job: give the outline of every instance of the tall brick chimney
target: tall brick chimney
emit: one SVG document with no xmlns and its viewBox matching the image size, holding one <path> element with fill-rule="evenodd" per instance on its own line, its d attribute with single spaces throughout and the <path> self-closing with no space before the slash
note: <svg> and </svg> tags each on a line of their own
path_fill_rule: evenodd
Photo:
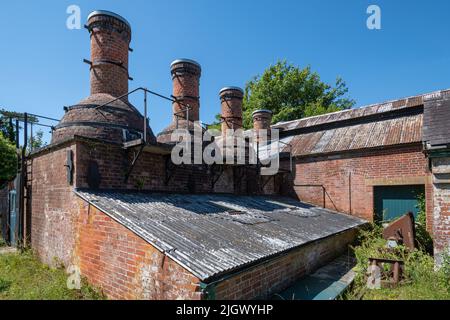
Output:
<svg viewBox="0 0 450 320">
<path fill-rule="evenodd" d="M 199 121 L 200 102 L 199 91 L 201 72 L 201 67 L 199 63 L 189 59 L 179 59 L 172 62 L 171 67 L 171 73 L 173 84 L 173 91 L 172 96 L 178 102 L 174 102 L 172 106 L 173 112 L 173 116 L 172 123 L 158 135 L 158 142 L 171 142 L 171 134 L 177 127 L 178 122 L 178 129 L 184 129 L 188 128 L 187 124 L 189 123 L 189 129 L 193 130 L 194 126 L 192 122 Z M 186 112 L 186 105 L 189 105 L 189 112 Z"/>
<path fill-rule="evenodd" d="M 91 88 L 91 95 L 99 93 L 106 93 L 115 96 L 119 96 L 128 92 L 128 82 L 129 78 L 128 69 L 128 62 L 129 46 L 131 39 L 131 28 L 129 23 L 125 19 L 118 15 L 111 12 L 103 11 L 94 11 L 88 17 L 87 26 L 90 32 L 91 48 L 91 62 L 92 62 L 90 74 Z"/>
<path fill-rule="evenodd" d="M 221 89 L 219 94 L 221 101 L 221 114 L 223 122 L 222 123 L 222 135 L 226 135 L 227 130 L 231 129 L 235 130 L 242 129 L 242 112 L 243 90 L 238 87 L 226 87 Z"/>
<path fill-rule="evenodd" d="M 100 139 L 120 143 L 143 138 L 144 118 L 134 106 L 128 101 L 128 97 L 118 100 L 116 98 L 128 92 L 128 60 L 129 46 L 131 39 L 131 28 L 126 19 L 112 12 L 106 11 L 94 11 L 88 16 L 87 27 L 90 33 L 91 52 L 90 79 L 90 96 L 74 105 L 64 107 L 65 115 L 52 133 L 52 144 L 77 136 Z M 147 142 L 153 143 L 157 140 L 147 125 Z"/>
</svg>

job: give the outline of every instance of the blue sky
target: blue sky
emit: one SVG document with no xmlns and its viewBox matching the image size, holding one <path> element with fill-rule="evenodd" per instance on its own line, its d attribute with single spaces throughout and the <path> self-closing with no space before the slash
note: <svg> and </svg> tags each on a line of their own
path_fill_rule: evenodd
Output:
<svg viewBox="0 0 450 320">
<path fill-rule="evenodd" d="M 89 33 L 85 30 L 67 30 L 66 25 L 66 9 L 70 4 L 80 5 L 83 23 L 90 12 L 96 9 L 111 10 L 125 17 L 132 24 L 133 36 L 131 47 L 135 50 L 130 56 L 130 74 L 134 79 L 130 84 L 130 89 L 143 86 L 167 95 L 171 94 L 170 64 L 176 57 L 196 59 L 203 67 L 201 83 L 201 120 L 210 124 L 220 107 L 218 92 L 224 86 L 232 85 L 244 87 L 246 82 L 278 59 L 283 59 L 303 67 L 309 65 L 327 82 L 333 82 L 339 75 L 347 82 L 350 97 L 354 98 L 359 106 L 450 87 L 450 44 L 448 40 L 450 1 L 408 1 L 354 0 L 350 1 L 248 0 L 216 1 L 212 0 L 88 1 L 15 1 L 2 2 L 0 9 L 1 57 L 0 62 L 0 106 L 10 110 L 23 111 L 59 118 L 63 116 L 63 105 L 73 105 L 89 94 L 89 69 L 81 60 L 89 57 Z M 149 108 L 152 129 L 157 133 L 171 121 L 171 104 L 152 97 Z M 382 11 L 382 30 L 366 29 L 366 9 L 371 4 L 379 5 Z M 134 98 L 136 106 L 142 110 L 142 100 Z"/>
</svg>

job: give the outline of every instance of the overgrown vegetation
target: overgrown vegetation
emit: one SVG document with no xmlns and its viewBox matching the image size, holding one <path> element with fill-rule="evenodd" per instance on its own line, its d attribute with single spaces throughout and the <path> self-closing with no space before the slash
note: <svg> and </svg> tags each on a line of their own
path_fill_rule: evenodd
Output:
<svg viewBox="0 0 450 320">
<path fill-rule="evenodd" d="M 0 255 L 0 300 L 4 299 L 21 300 L 93 300 L 104 299 L 103 295 L 99 293 L 88 285 L 83 281 L 81 290 L 71 290 L 67 288 L 67 275 L 63 269 L 53 269 L 44 265 L 30 252 L 26 252 L 15 254 L 6 254 Z"/>
<path fill-rule="evenodd" d="M 15 147 L 9 139 L 5 138 L 2 132 L 0 132 L 0 187 L 3 187 L 3 184 L 11 179 L 16 175 L 17 171 L 17 157 Z"/>
<path fill-rule="evenodd" d="M 367 230 L 361 231 L 356 245 L 353 249 L 357 260 L 357 265 L 355 269 L 356 275 L 355 281 L 351 290 L 344 295 L 344 299 L 387 300 L 435 300 L 450 299 L 450 260 L 447 256 L 441 269 L 436 272 L 433 257 L 421 248 L 410 252 L 405 246 L 399 246 L 390 250 L 386 250 L 387 241 L 382 238 L 382 227 L 377 225 L 371 225 Z M 398 286 L 391 288 L 384 288 L 377 290 L 370 290 L 366 288 L 368 263 L 370 257 L 391 259 L 404 261 L 405 266 L 402 280 Z"/>
</svg>

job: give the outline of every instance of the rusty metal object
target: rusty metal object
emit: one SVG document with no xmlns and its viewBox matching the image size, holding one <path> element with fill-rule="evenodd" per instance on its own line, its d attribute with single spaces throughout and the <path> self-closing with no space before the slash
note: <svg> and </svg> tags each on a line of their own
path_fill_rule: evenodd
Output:
<svg viewBox="0 0 450 320">
<path fill-rule="evenodd" d="M 413 214 L 410 212 L 391 223 L 384 229 L 383 234 L 383 239 L 390 240 L 394 239 L 398 244 L 402 244 L 406 247 L 411 250 L 415 250 L 415 231 L 414 218 Z"/>
<path fill-rule="evenodd" d="M 381 278 L 381 284 L 385 286 L 393 286 L 397 285 L 400 281 L 403 273 L 404 265 L 404 261 L 380 258 L 369 258 L 369 268 L 374 269 L 373 267 L 377 267 L 377 270 L 379 270 L 379 274 Z M 385 271 L 384 264 L 390 265 L 389 270 Z"/>
</svg>

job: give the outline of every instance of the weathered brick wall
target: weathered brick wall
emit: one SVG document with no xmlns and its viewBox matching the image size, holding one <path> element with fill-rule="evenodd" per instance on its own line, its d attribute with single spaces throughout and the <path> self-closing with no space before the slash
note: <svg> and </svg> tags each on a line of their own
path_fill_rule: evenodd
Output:
<svg viewBox="0 0 450 320">
<path fill-rule="evenodd" d="M 432 160 L 433 168 L 434 206 L 434 228 L 433 233 L 435 254 L 435 258 L 438 265 L 442 264 L 442 257 L 444 253 L 450 254 L 450 158 L 437 158 Z"/>
<path fill-rule="evenodd" d="M 37 253 L 43 262 L 53 266 L 57 263 L 62 263 L 67 266 L 71 262 L 74 245 L 75 235 L 75 226 L 77 215 L 76 197 L 73 192 L 73 188 L 67 181 L 66 171 L 65 167 L 67 156 L 67 150 L 71 150 L 76 153 L 76 144 L 68 144 L 62 146 L 58 149 L 45 152 L 34 158 L 30 162 L 31 172 L 30 176 L 32 189 L 30 201 L 31 213 L 31 246 Z"/>
<path fill-rule="evenodd" d="M 309 244 L 288 253 L 273 260 L 254 267 L 221 282 L 214 286 L 216 288 L 207 288 L 219 300 L 245 300 L 257 298 L 267 298 L 276 293 L 288 287 L 301 277 L 312 272 L 342 254 L 348 251 L 348 245 L 353 241 L 357 231 L 353 229 Z"/>
<path fill-rule="evenodd" d="M 199 280 L 189 272 L 149 244 L 121 225 L 100 211 L 79 199 L 80 212 L 77 230 L 77 237 L 74 258 L 81 271 L 82 275 L 88 279 L 90 283 L 100 288 L 110 299 L 149 299 L 153 300 L 164 299 L 182 299 L 197 300 L 201 298 Z"/>
<path fill-rule="evenodd" d="M 421 184 L 425 185 L 427 205 L 427 214 L 428 226 L 431 231 L 432 224 L 432 215 L 433 207 L 431 178 L 428 169 L 428 161 L 423 153 L 421 145 L 390 148 L 381 150 L 347 153 L 325 157 L 309 157 L 296 159 L 294 189 L 296 195 L 302 201 L 322 206 L 324 202 L 322 188 L 318 186 L 297 186 L 301 185 L 323 185 L 325 189 L 325 201 L 326 207 L 337 211 L 353 214 L 370 221 L 373 219 L 374 207 L 373 202 L 373 187 L 386 185 L 414 185 Z"/>
<path fill-rule="evenodd" d="M 127 183 L 125 183 L 125 174 L 134 154 L 130 152 L 127 157 L 125 150 L 120 146 L 111 144 L 89 143 L 79 142 L 79 150 L 76 162 L 76 166 L 79 170 L 79 174 L 76 178 L 76 183 L 77 187 L 88 187 L 87 180 L 88 165 L 89 161 L 96 161 L 98 165 L 101 178 L 100 188 L 111 189 L 126 189 L 160 191 L 185 192 L 224 192 L 233 193 L 234 189 L 232 181 L 232 170 L 227 170 L 219 177 L 213 189 L 211 181 L 211 176 L 203 166 L 186 166 L 170 167 L 170 178 L 166 184 L 166 156 L 144 152 L 136 163 Z"/>
</svg>

